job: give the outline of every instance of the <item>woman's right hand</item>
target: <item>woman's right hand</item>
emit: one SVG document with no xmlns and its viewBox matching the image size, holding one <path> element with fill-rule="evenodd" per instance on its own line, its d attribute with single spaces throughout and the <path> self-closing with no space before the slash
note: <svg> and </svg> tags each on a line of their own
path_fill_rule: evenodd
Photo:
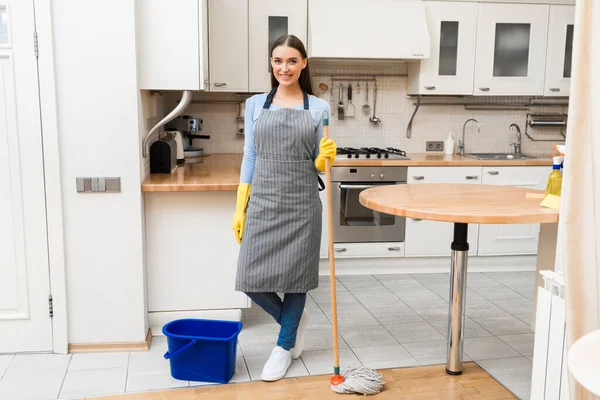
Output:
<svg viewBox="0 0 600 400">
<path fill-rule="evenodd" d="M 245 223 L 246 215 L 246 209 L 249 198 L 250 191 L 251 185 L 247 183 L 241 183 L 238 187 L 237 193 L 236 208 L 235 212 L 232 219 L 232 228 L 234 232 L 238 244 L 241 244 Z"/>
</svg>

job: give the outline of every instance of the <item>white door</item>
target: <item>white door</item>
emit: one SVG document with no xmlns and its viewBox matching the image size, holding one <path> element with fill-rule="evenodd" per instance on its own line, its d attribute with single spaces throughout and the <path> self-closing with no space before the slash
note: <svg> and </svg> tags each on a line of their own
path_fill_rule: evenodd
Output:
<svg viewBox="0 0 600 400">
<path fill-rule="evenodd" d="M 0 3 L 0 254 L 0 353 L 28 351 L 52 351 L 52 322 L 49 312 L 49 297 L 50 293 L 46 222 L 43 155 L 36 55 L 34 51 L 34 26 L 33 0 L 9 0 Z"/>
<path fill-rule="evenodd" d="M 478 3 L 477 38 L 475 68 L 474 95 L 542 95 L 544 91 L 544 78 L 549 6 L 541 4 L 503 4 Z"/>
<path fill-rule="evenodd" d="M 407 87 L 409 94 L 463 94 L 467 95 L 473 93 L 473 77 L 474 71 L 475 49 L 477 3 L 469 2 L 449 2 L 427 1 L 425 3 L 428 27 L 431 39 L 431 55 L 429 59 L 408 63 L 409 78 Z"/>
<path fill-rule="evenodd" d="M 548 32 L 548 48 L 547 53 L 544 95 L 551 96 L 569 96 L 573 43 L 573 39 L 575 12 L 575 6 L 565 5 L 551 5 Z"/>
</svg>

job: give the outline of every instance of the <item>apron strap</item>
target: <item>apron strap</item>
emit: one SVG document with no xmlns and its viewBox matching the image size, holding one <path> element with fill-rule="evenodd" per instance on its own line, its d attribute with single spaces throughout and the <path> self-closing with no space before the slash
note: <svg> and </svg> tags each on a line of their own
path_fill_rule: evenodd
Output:
<svg viewBox="0 0 600 400">
<path fill-rule="evenodd" d="M 272 103 L 275 94 L 277 90 L 278 86 L 277 86 L 270 91 L 263 106 L 263 109 L 269 109 L 269 108 Z M 309 110 L 309 99 L 307 94 L 304 90 L 303 93 L 303 104 L 304 110 Z"/>
<path fill-rule="evenodd" d="M 309 102 L 307 93 L 304 90 L 303 92 L 303 98 L 304 106 L 304 110 L 309 110 Z"/>
</svg>

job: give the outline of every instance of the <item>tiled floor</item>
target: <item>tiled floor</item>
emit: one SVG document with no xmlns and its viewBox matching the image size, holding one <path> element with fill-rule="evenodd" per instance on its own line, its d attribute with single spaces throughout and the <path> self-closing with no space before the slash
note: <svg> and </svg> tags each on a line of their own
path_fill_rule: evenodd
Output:
<svg viewBox="0 0 600 400">
<path fill-rule="evenodd" d="M 447 274 L 413 274 L 406 275 L 339 276 L 337 287 L 340 357 L 340 366 L 364 365 L 373 368 L 407 367 L 420 365 L 443 364 L 445 360 L 449 278 Z M 170 377 L 168 362 L 162 357 L 166 349 L 165 337 L 155 337 L 149 352 L 54 355 L 0 355 L 0 399 L 61 399 L 202 385 L 198 382 L 178 381 Z M 464 360 L 473 360 L 521 399 L 529 399 L 534 335 L 530 327 L 535 272 L 498 273 L 468 273 Z M 311 292 L 306 304 L 310 317 L 306 333 L 306 347 L 301 359 L 294 361 L 286 377 L 332 373 L 331 307 L 328 277 L 323 277 L 319 288 Z M 276 341 L 279 326 L 257 306 L 243 313 L 244 328 L 239 336 L 238 355 L 235 375 L 231 382 L 259 380 L 262 367 Z"/>
</svg>

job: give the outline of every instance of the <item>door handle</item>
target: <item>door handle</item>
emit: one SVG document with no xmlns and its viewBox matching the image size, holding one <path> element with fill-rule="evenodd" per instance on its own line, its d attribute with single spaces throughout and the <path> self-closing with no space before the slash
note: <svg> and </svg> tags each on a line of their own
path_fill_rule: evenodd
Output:
<svg viewBox="0 0 600 400">
<path fill-rule="evenodd" d="M 335 252 L 345 252 L 348 250 L 345 248 L 335 248 Z"/>
<path fill-rule="evenodd" d="M 437 88 L 434 86 L 425 86 L 424 88 L 427 90 L 434 90 Z"/>
<path fill-rule="evenodd" d="M 479 90 L 482 91 L 487 92 L 491 89 L 488 87 L 480 87 Z"/>
<path fill-rule="evenodd" d="M 340 189 L 364 189 L 373 188 L 381 185 L 363 185 L 345 184 L 341 184 L 339 185 Z"/>
<path fill-rule="evenodd" d="M 470 180 L 475 180 L 479 178 L 479 176 L 466 176 L 465 179 Z"/>
<path fill-rule="evenodd" d="M 414 181 L 415 180 L 420 180 L 418 181 L 423 180 L 426 178 L 423 176 L 413 176 Z"/>
<path fill-rule="evenodd" d="M 228 85 L 225 83 L 215 83 L 214 86 L 217 87 L 225 87 Z"/>
<path fill-rule="evenodd" d="M 549 90 L 553 92 L 560 92 L 560 89 L 558 88 L 550 88 Z"/>
<path fill-rule="evenodd" d="M 494 175 L 499 175 L 499 171 L 488 171 L 488 174 L 492 175 L 496 176 Z"/>
<path fill-rule="evenodd" d="M 388 251 L 400 251 L 400 247 L 388 247 Z"/>
<path fill-rule="evenodd" d="M 422 219 L 413 218 L 415 219 L 411 219 L 416 222 L 422 221 Z"/>
</svg>

